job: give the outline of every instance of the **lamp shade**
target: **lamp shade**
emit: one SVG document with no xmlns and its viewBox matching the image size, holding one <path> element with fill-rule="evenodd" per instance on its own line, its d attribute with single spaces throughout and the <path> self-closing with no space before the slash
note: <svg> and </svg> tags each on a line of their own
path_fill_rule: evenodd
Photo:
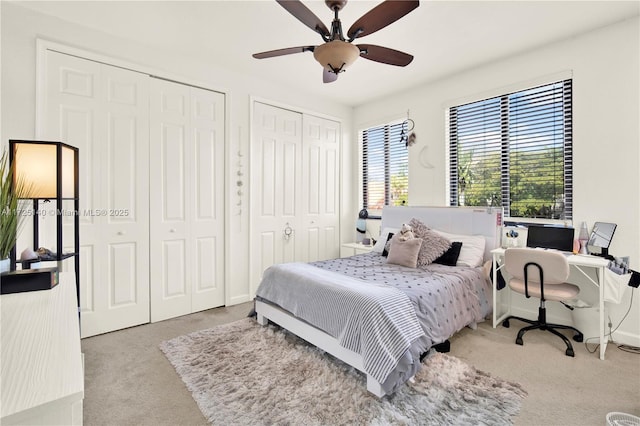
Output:
<svg viewBox="0 0 640 426">
<path fill-rule="evenodd" d="M 29 141 L 10 140 L 10 148 L 15 169 L 14 173 L 15 179 L 22 179 L 27 186 L 32 188 L 27 197 L 32 199 L 77 198 L 77 190 L 76 186 L 77 174 L 78 149 L 69 145 L 59 142 Z"/>
<path fill-rule="evenodd" d="M 318 46 L 314 49 L 314 58 L 326 69 L 337 73 L 342 71 L 351 65 L 360 55 L 360 51 L 358 47 L 350 43 L 339 40 L 334 40 Z"/>
</svg>

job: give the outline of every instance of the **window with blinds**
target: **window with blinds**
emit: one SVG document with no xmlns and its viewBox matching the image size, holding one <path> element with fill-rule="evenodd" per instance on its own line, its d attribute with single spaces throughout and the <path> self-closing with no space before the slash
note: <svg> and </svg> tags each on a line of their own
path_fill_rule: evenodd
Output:
<svg viewBox="0 0 640 426">
<path fill-rule="evenodd" d="M 372 217 L 380 216 L 384 205 L 402 205 L 406 203 L 408 198 L 408 154 L 405 143 L 402 139 L 403 133 L 403 123 L 397 123 L 367 129 L 362 132 L 362 149 L 363 205 Z"/>
<path fill-rule="evenodd" d="M 454 206 L 503 206 L 506 217 L 572 219 L 572 80 L 558 82 L 450 108 L 449 115 L 450 153 L 450 204 Z"/>
</svg>

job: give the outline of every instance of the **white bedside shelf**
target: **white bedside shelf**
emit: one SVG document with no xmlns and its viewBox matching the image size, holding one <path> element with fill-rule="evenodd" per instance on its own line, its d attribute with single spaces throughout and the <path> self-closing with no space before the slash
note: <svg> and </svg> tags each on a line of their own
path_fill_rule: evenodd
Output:
<svg viewBox="0 0 640 426">
<path fill-rule="evenodd" d="M 369 246 L 358 243 L 352 242 L 354 243 L 345 243 L 341 245 L 340 253 L 340 257 L 347 257 L 372 251 L 373 246 Z"/>
</svg>

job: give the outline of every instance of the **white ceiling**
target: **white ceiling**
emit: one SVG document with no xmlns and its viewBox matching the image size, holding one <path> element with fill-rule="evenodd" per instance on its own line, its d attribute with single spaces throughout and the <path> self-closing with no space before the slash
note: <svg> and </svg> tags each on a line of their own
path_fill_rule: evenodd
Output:
<svg viewBox="0 0 640 426">
<path fill-rule="evenodd" d="M 380 64 L 360 58 L 335 83 L 322 84 L 321 68 L 309 52 L 281 57 L 259 60 L 250 57 L 252 53 L 288 47 L 321 44 L 322 38 L 297 20 L 273 0 L 251 1 L 21 1 L 19 5 L 121 37 L 210 60 L 217 58 L 221 65 L 237 71 L 285 84 L 293 90 L 324 97 L 352 106 L 452 74 L 638 15 L 640 1 L 422 1 L 419 7 L 395 23 L 356 42 L 385 46 L 412 54 L 416 59 L 405 68 Z M 381 1 L 351 0 L 339 14 L 345 33 L 354 21 Z M 310 9 L 330 28 L 334 13 L 320 0 L 303 0 L 304 4 Z"/>
</svg>

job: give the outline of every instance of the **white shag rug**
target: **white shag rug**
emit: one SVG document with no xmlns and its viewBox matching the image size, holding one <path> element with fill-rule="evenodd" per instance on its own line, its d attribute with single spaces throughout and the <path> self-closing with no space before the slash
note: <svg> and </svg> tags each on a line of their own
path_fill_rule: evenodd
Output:
<svg viewBox="0 0 640 426">
<path fill-rule="evenodd" d="M 393 395 L 380 399 L 366 392 L 366 378 L 363 374 L 274 325 L 260 326 L 251 317 L 235 322 L 182 336 L 164 342 L 159 346 L 183 380 L 207 420 L 213 424 L 228 425 L 476 425 L 512 425 L 511 417 L 517 413 L 526 393 L 518 384 L 508 382 L 480 371 L 452 356 L 435 352 L 426 357 L 414 383 L 408 383 Z"/>
</svg>

